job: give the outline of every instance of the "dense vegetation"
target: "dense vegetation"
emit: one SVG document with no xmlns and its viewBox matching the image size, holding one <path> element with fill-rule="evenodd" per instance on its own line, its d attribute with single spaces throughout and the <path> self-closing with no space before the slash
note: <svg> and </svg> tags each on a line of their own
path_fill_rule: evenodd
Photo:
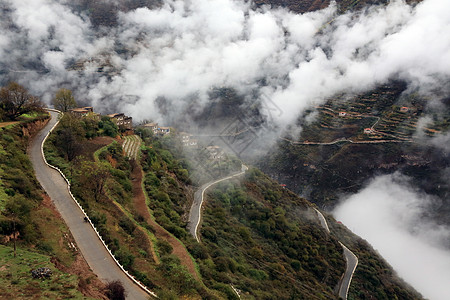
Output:
<svg viewBox="0 0 450 300">
<path fill-rule="evenodd" d="M 25 118 L 29 117 L 28 113 L 42 112 L 42 104 L 38 98 L 30 94 L 26 88 L 15 82 L 11 82 L 6 86 L 2 87 L 0 90 L 0 121 L 17 121 L 20 117 Z"/>
<path fill-rule="evenodd" d="M 177 140 L 175 136 L 155 137 L 150 133 L 140 132 L 146 144 L 141 147 L 140 161 L 144 174 L 142 186 L 147 195 L 147 205 L 158 224 L 149 222 L 137 208 L 132 178 L 137 166 L 125 156 L 119 140 L 99 135 L 106 133 L 96 126 L 94 139 L 87 134 L 86 120 L 65 116 L 50 138 L 45 150 L 48 160 L 66 171 L 72 183 L 72 191 L 82 204 L 107 243 L 121 263 L 142 282 L 157 292 L 162 299 L 174 299 L 182 297 L 209 299 L 237 299 L 236 291 L 245 299 L 298 299 L 333 298 L 337 285 L 345 267 L 342 250 L 335 237 L 326 233 L 321 227 L 308 202 L 273 181 L 256 169 L 249 169 L 243 182 L 231 181 L 222 183 L 208 192 L 200 234 L 202 243 L 197 243 L 186 231 L 187 217 L 195 188 L 190 177 L 191 163 L 177 147 Z M 391 269 L 361 240 L 357 239 L 344 229 L 340 229 L 340 235 L 361 257 L 362 270 L 357 273 L 357 291 L 353 290 L 352 295 L 397 295 L 405 300 L 415 298 L 399 283 L 395 282 Z M 189 270 L 179 253 L 174 251 L 174 245 L 159 229 L 159 225 L 183 243 L 197 264 L 197 272 Z M 73 126 L 77 148 L 70 160 L 67 149 L 56 140 L 68 126 Z M 96 122 L 106 122 L 101 119 Z"/>
<path fill-rule="evenodd" d="M 326 295 L 333 297 L 333 291 L 344 268 L 344 263 L 341 250 L 334 238 L 329 236 L 320 228 L 308 202 L 283 188 L 256 169 L 250 169 L 242 183 L 238 181 L 223 183 L 210 190 L 205 207 L 201 232 L 201 244 L 196 243 L 185 233 L 186 201 L 174 196 L 157 198 L 163 193 L 172 193 L 184 186 L 182 177 L 176 174 L 177 170 L 191 169 L 184 157 L 173 167 L 174 157 L 183 156 L 178 152 L 169 156 L 167 145 L 174 146 L 174 142 L 169 139 L 158 140 L 154 138 L 147 138 L 143 159 L 146 172 L 146 189 L 153 200 L 150 205 L 154 210 L 157 220 L 182 239 L 198 263 L 204 284 L 208 287 L 220 291 L 222 295 L 232 299 L 237 297 L 231 287 L 238 289 L 243 299 L 300 298 L 309 299 Z M 341 228 L 341 235 L 346 237 L 345 241 L 356 248 L 357 255 L 361 255 L 360 263 L 365 270 L 357 273 L 357 288 L 352 290 L 352 296 L 378 294 L 382 296 L 395 295 L 403 299 L 412 299 L 421 297 L 410 292 L 403 283 L 397 280 L 390 267 L 371 248 L 367 243 Z M 170 168 L 169 177 L 160 171 Z M 176 209 L 175 214 L 170 208 Z M 161 182 L 165 185 L 162 189 Z"/>
<path fill-rule="evenodd" d="M 294 210 L 308 215 L 307 203 L 253 169 L 248 181 L 249 188 L 231 183 L 228 189 L 217 190 L 208 201 L 201 232 L 202 244 L 196 243 L 186 232 L 186 214 L 188 210 L 185 187 L 190 182 L 187 169 L 191 169 L 189 160 L 177 161 L 165 146 L 175 144 L 167 137 L 160 140 L 153 138 L 147 138 L 147 147 L 143 149 L 143 168 L 146 173 L 145 180 L 145 187 L 150 198 L 150 206 L 157 221 L 185 243 L 199 265 L 203 281 L 207 287 L 220 291 L 221 296 L 233 299 L 237 297 L 230 284 L 241 290 L 245 299 L 269 299 L 275 297 L 282 299 L 293 297 L 307 297 L 311 295 L 327 294 L 332 297 L 333 291 L 344 269 L 344 263 L 339 245 L 320 230 L 316 223 L 302 219 L 295 215 L 284 211 L 292 211 L 295 205 L 302 205 Z M 283 281 L 284 277 L 292 278 L 292 281 Z"/>
<path fill-rule="evenodd" d="M 157 222 L 178 238 L 182 240 L 198 263 L 205 287 L 192 276 L 172 253 L 171 245 L 155 236 L 153 228 L 143 221 L 133 205 L 130 178 L 131 164 L 123 154 L 120 144 L 111 140 L 95 147 L 87 146 L 98 139 L 87 140 L 80 124 L 75 125 L 79 149 L 75 150 L 76 155 L 69 161 L 66 149 L 55 141 L 68 124 L 78 123 L 75 119 L 64 117 L 45 148 L 49 162 L 57 164 L 69 173 L 72 183 L 72 191 L 82 204 L 112 250 L 124 266 L 151 288 L 160 288 L 160 294 L 164 297 L 194 296 L 199 294 L 203 298 L 221 298 L 236 297 L 229 284 L 233 283 L 250 298 L 268 298 L 272 295 L 304 295 L 325 293 L 331 296 L 344 267 L 341 251 L 335 240 L 329 238 L 308 220 L 301 224 L 292 214 L 283 211 L 292 211 L 293 203 L 307 205 L 293 194 L 284 190 L 257 171 L 249 182 L 253 196 L 242 186 L 222 193 L 224 197 L 233 198 L 234 208 L 247 203 L 255 210 L 242 211 L 236 210 L 219 218 L 215 208 L 205 214 L 204 245 L 198 245 L 186 231 L 186 214 L 189 209 L 191 192 L 188 163 L 176 159 L 165 146 L 173 143 L 170 138 L 146 138 L 147 144 L 142 150 L 142 165 L 145 173 L 144 186 L 149 198 L 149 206 Z M 218 251 L 219 242 L 234 245 L 234 251 Z M 296 287 L 280 279 L 284 276 L 293 276 Z M 290 244 L 280 236 L 291 236 Z M 229 233 L 223 236 L 214 236 L 225 230 Z M 270 267 L 261 267 L 261 263 Z"/>
<path fill-rule="evenodd" d="M 124 154 L 119 142 L 101 135 L 110 134 L 104 129 L 111 125 L 104 118 L 97 122 L 96 131 L 90 130 L 93 126 L 86 126 L 88 120 L 76 118 L 66 113 L 46 145 L 45 150 L 49 162 L 63 169 L 71 181 L 72 192 L 82 205 L 119 262 L 139 280 L 160 295 L 162 299 L 187 295 L 195 298 L 200 293 L 206 293 L 204 289 L 180 263 L 179 259 L 171 253 L 173 248 L 165 240 L 156 238 L 154 227 L 148 224 L 134 205 L 131 177 L 132 166 L 129 159 Z M 187 171 L 179 168 L 169 152 L 165 150 L 157 153 L 148 148 L 144 149 L 144 160 L 155 167 L 163 165 L 157 174 L 160 178 L 148 175 L 144 183 L 150 183 L 162 188 L 155 194 L 151 194 L 155 217 L 177 236 L 187 236 L 175 207 L 167 206 L 173 200 L 181 201 L 184 194 L 178 190 L 177 183 L 166 174 L 168 165 L 171 169 L 176 168 L 179 175 L 184 181 L 188 181 Z M 75 131 L 76 148 L 73 156 L 68 155 L 68 150 L 57 140 L 67 128 L 79 128 Z M 172 218 L 165 217 L 165 213 L 160 213 L 164 208 Z M 93 139 L 90 133 L 95 132 Z M 164 176 L 166 180 L 159 181 Z M 172 200 L 168 202 L 169 194 Z"/>
<path fill-rule="evenodd" d="M 30 243 L 36 243 L 39 239 L 38 233 L 34 230 L 36 221 L 31 216 L 33 212 L 39 205 L 42 200 L 42 192 L 37 181 L 34 176 L 33 168 L 26 154 L 26 150 L 28 143 L 28 138 L 24 136 L 23 128 L 32 123 L 24 123 L 19 125 L 11 125 L 0 129 L 1 136 L 0 143 L 0 173 L 2 179 L 0 183 L 0 197 L 1 221 L 0 225 L 2 234 L 7 235 L 12 234 L 13 230 L 13 220 L 17 220 L 16 228 L 20 233 L 24 240 Z M 42 114 L 39 119 L 43 120 L 48 117 Z"/>
<path fill-rule="evenodd" d="M 383 299 L 387 300 L 394 299 L 422 299 L 422 296 L 418 293 L 410 286 L 398 277 L 395 272 L 383 258 L 372 248 L 368 242 L 356 236 L 343 225 L 335 221 L 332 217 L 327 216 L 329 226 L 334 235 L 343 243 L 348 246 L 351 250 L 358 258 L 358 266 L 355 271 L 349 291 L 348 300 L 365 299 Z"/>
<path fill-rule="evenodd" d="M 338 242 L 324 232 L 318 224 L 308 203 L 272 181 L 256 169 L 250 169 L 243 183 L 235 182 L 223 183 L 212 191 L 207 201 L 201 233 L 203 245 L 193 248 L 200 263 L 203 279 L 215 286 L 231 283 L 249 298 L 260 299 L 311 299 L 323 297 L 333 297 L 333 289 L 344 271 L 345 265 Z"/>
<path fill-rule="evenodd" d="M 297 298 L 333 297 L 339 279 L 344 269 L 344 259 L 336 239 L 328 235 L 319 227 L 308 203 L 282 187 L 255 169 L 248 171 L 244 181 L 223 183 L 209 192 L 201 232 L 202 243 L 197 243 L 186 231 L 187 217 L 194 189 L 192 177 L 198 185 L 204 180 L 219 177 L 238 169 L 240 162 L 234 158 L 227 157 L 217 163 L 209 159 L 206 152 L 192 150 L 188 155 L 181 150 L 179 142 L 174 136 L 155 137 L 142 131 L 145 142 L 140 161 L 144 172 L 143 187 L 148 196 L 147 204 L 157 222 L 184 243 L 196 262 L 200 276 L 188 270 L 173 251 L 173 244 L 156 233 L 156 228 L 144 220 L 134 203 L 131 174 L 135 166 L 125 157 L 120 143 L 114 139 L 119 132 L 117 126 L 107 118 L 92 116 L 79 118 L 66 113 L 44 149 L 49 162 L 60 167 L 72 182 L 72 191 L 80 201 L 112 251 L 122 264 L 147 286 L 158 291 L 162 299 L 186 296 L 193 298 L 237 298 L 234 287 L 244 299 Z M 59 241 L 70 239 L 67 229 L 48 207 L 43 207 L 41 192 L 32 172 L 32 168 L 25 154 L 30 123 L 48 118 L 46 114 L 29 114 L 21 118 L 22 122 L 2 128 L 1 151 L 2 182 L 0 187 L 1 199 L 1 233 L 5 238 L 13 233 L 15 226 L 20 235 L 19 247 L 33 247 L 43 253 L 54 255 L 63 265 L 70 266 L 75 260 L 69 249 L 60 246 Z M 364 297 L 376 293 L 381 299 L 393 294 L 405 299 L 414 298 L 400 283 L 390 283 L 393 274 L 383 261 L 373 253 L 365 242 L 353 238 L 343 229 L 337 228 L 339 238 L 346 241 L 360 257 L 361 268 L 355 273 L 355 285 L 351 291 L 351 297 Z M 190 175 L 206 167 L 209 171 L 208 178 Z M 199 166 L 191 156 L 202 162 Z M 45 225 L 40 220 L 46 218 Z"/>
</svg>

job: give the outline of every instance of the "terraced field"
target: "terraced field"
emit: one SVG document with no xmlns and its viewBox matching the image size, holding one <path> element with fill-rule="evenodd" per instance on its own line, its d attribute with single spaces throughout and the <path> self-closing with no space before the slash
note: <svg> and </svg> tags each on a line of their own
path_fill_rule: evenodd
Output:
<svg viewBox="0 0 450 300">
<path fill-rule="evenodd" d="M 345 139 L 358 143 L 369 141 L 373 142 L 378 141 L 412 142 L 417 131 L 420 118 L 425 114 L 430 115 L 430 111 L 425 112 L 426 99 L 419 99 L 416 95 L 402 96 L 403 88 L 402 84 L 398 83 L 390 86 L 383 86 L 372 92 L 351 97 L 340 95 L 335 97 L 323 105 L 316 108 L 319 113 L 318 122 L 305 126 L 303 134 L 305 141 L 298 141 L 304 144 L 323 144 L 328 144 Z M 426 124 L 421 126 L 420 130 L 426 136 L 431 137 L 441 132 L 443 128 L 449 127 L 450 116 L 436 116 Z M 364 131 L 370 129 L 369 133 Z"/>
<path fill-rule="evenodd" d="M 138 155 L 139 149 L 142 141 L 139 136 L 135 135 L 125 136 L 122 146 L 122 147 L 126 154 L 130 159 L 134 159 L 136 160 Z"/>
</svg>

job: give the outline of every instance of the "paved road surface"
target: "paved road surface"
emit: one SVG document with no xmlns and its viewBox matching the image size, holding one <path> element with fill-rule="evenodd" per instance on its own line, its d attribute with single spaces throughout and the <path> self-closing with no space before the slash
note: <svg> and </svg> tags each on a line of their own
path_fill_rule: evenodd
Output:
<svg viewBox="0 0 450 300">
<path fill-rule="evenodd" d="M 330 233 L 330 231 L 326 220 L 321 212 L 315 208 L 314 209 L 316 212 L 322 227 L 328 232 L 326 233 Z"/>
<path fill-rule="evenodd" d="M 47 133 L 57 121 L 57 113 L 50 111 L 52 118 L 45 128 L 39 132 L 32 142 L 29 152 L 30 157 L 38 180 L 44 189 L 49 195 L 68 226 L 76 242 L 78 247 L 94 273 L 104 282 L 115 280 L 120 280 L 123 284 L 127 293 L 127 299 L 148 299 L 151 297 L 127 277 L 116 264 L 102 244 L 91 226 L 83 221 L 84 215 L 73 200 L 68 192 L 67 184 L 58 171 L 48 167 L 44 162 L 41 153 L 41 145 Z"/>
<path fill-rule="evenodd" d="M 199 239 L 197 233 L 201 217 L 201 207 L 203 202 L 204 196 L 204 192 L 210 187 L 215 184 L 244 174 L 248 167 L 243 164 L 241 171 L 232 175 L 213 181 L 207 183 L 203 185 L 196 191 L 194 195 L 194 199 L 190 209 L 189 218 L 188 229 L 192 236 L 199 242 Z"/>
<path fill-rule="evenodd" d="M 358 258 L 343 244 L 339 242 L 343 249 L 344 256 L 346 260 L 346 269 L 340 283 L 338 294 L 341 299 L 347 299 L 348 292 L 351 282 L 353 274 L 357 266 L 358 262 Z M 330 231 L 326 220 L 321 212 L 315 208 L 314 209 L 316 212 L 322 227 L 330 234 Z"/>
<path fill-rule="evenodd" d="M 343 248 L 344 254 L 346 261 L 346 270 L 342 279 L 338 295 L 343 299 L 347 299 L 347 296 L 351 281 L 354 272 L 357 266 L 358 262 L 358 258 L 344 245 L 340 242 L 339 242 Z"/>
</svg>

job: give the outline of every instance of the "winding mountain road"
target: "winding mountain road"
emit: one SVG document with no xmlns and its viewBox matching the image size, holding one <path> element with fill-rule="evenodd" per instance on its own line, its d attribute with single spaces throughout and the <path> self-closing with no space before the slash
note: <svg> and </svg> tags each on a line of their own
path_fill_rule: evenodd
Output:
<svg viewBox="0 0 450 300">
<path fill-rule="evenodd" d="M 343 299 L 347 299 L 348 292 L 352 278 L 354 272 L 357 266 L 358 262 L 358 258 L 343 244 L 339 242 L 343 249 L 343 253 L 346 260 L 346 269 L 342 278 L 341 279 L 338 292 L 338 296 Z M 317 212 L 317 216 L 322 227 L 326 230 L 329 235 L 330 232 L 327 221 L 321 212 L 315 208 L 313 209 Z"/>
<path fill-rule="evenodd" d="M 356 269 L 358 263 L 358 259 L 345 245 L 340 242 L 338 243 L 342 246 L 344 255 L 346 260 L 346 269 L 343 277 L 341 281 L 338 293 L 339 297 L 343 299 L 347 299 L 348 292 L 353 275 L 353 274 Z"/>
<path fill-rule="evenodd" d="M 94 230 L 89 223 L 83 222 L 84 214 L 73 200 L 68 190 L 68 186 L 65 180 L 58 171 L 47 166 L 44 161 L 41 146 L 47 134 L 57 122 L 58 117 L 58 113 L 50 111 L 51 119 L 47 125 L 36 136 L 33 140 L 29 149 L 29 155 L 38 180 L 53 202 L 68 226 L 81 252 L 94 273 L 104 282 L 117 280 L 121 281 L 126 291 L 128 299 L 149 299 L 150 295 L 133 282 L 119 267 L 112 258 L 97 236 Z"/>
<path fill-rule="evenodd" d="M 201 208 L 204 198 L 204 194 L 207 189 L 213 185 L 218 183 L 244 174 L 248 169 L 248 167 L 242 164 L 241 171 L 223 178 L 209 182 L 203 185 L 195 192 L 194 197 L 193 203 L 192 203 L 189 215 L 188 229 L 192 236 L 199 242 L 200 242 L 197 234 L 198 228 L 201 218 Z"/>
</svg>

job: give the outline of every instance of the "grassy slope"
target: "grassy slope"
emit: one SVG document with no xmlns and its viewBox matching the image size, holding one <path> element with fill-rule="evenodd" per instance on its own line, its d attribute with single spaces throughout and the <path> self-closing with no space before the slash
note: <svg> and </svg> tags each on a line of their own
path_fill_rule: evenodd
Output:
<svg viewBox="0 0 450 300">
<path fill-rule="evenodd" d="M 172 248 L 166 241 L 155 236 L 158 231 L 142 217 L 134 205 L 132 189 L 132 166 L 124 155 L 120 144 L 104 137 L 99 137 L 89 140 L 81 137 L 76 157 L 70 162 L 65 159 L 60 148 L 54 145 L 61 128 L 58 127 L 45 146 L 46 155 L 50 162 L 59 166 L 71 175 L 73 193 L 85 208 L 89 216 L 116 257 L 136 278 L 158 293 L 162 297 L 173 297 L 188 296 L 192 299 L 200 299 L 199 293 L 205 293 L 204 289 L 183 266 L 179 264 L 178 258 L 171 255 Z M 90 183 L 95 181 L 99 178 L 88 173 L 86 166 L 91 166 L 95 169 L 105 169 L 107 174 L 106 184 L 101 192 L 94 192 Z M 100 197 L 92 197 L 97 193 Z"/>
<path fill-rule="evenodd" d="M 229 282 L 242 291 L 244 299 L 300 299 L 333 298 L 333 290 L 337 284 L 345 266 L 340 247 L 335 239 L 327 235 L 318 224 L 311 209 L 310 204 L 277 184 L 257 170 L 251 169 L 242 183 L 236 181 L 221 184 L 208 194 L 201 234 L 203 243 L 209 255 L 200 260 L 202 273 L 212 286 L 219 286 Z"/>
<path fill-rule="evenodd" d="M 78 285 L 78 280 L 77 276 L 65 273 L 58 270 L 50 260 L 50 256 L 36 253 L 18 248 L 16 258 L 13 257 L 13 248 L 11 247 L 0 245 L 0 298 L 5 299 L 59 299 L 63 298 L 80 299 L 88 299 L 81 294 L 77 289 Z M 53 275 L 48 279 L 33 279 L 31 275 L 30 270 L 44 267 L 51 268 Z"/>
<path fill-rule="evenodd" d="M 77 289 L 83 289 L 85 294 L 100 297 L 102 293 L 98 289 L 102 286 L 77 252 L 69 244 L 74 242 L 68 229 L 53 206 L 50 199 L 43 192 L 35 179 L 33 169 L 26 154 L 29 133 L 35 132 L 41 126 L 35 123 L 36 119 L 40 122 L 48 116 L 45 115 L 27 116 L 22 124 L 18 124 L 0 129 L 0 171 L 2 175 L 2 180 L 0 186 L 0 239 L 6 246 L 2 248 L 0 269 L 4 270 L 0 277 L 4 280 L 0 286 L 2 293 L 10 298 L 21 298 L 21 295 L 33 295 L 51 298 L 61 298 L 57 295 L 73 295 L 78 298 L 84 297 Z M 39 262 L 52 269 L 57 276 L 50 281 L 36 285 L 31 278 L 30 270 L 36 267 L 34 261 Z M 12 242 L 7 236 L 13 233 L 12 218 L 16 218 L 16 227 L 19 233 L 17 244 L 20 254 L 16 260 L 10 254 Z M 83 283 L 80 287 L 80 279 Z M 63 291 L 60 287 L 66 287 Z M 66 270 L 62 272 L 57 269 Z M 13 210 L 16 214 L 11 214 Z"/>
</svg>

